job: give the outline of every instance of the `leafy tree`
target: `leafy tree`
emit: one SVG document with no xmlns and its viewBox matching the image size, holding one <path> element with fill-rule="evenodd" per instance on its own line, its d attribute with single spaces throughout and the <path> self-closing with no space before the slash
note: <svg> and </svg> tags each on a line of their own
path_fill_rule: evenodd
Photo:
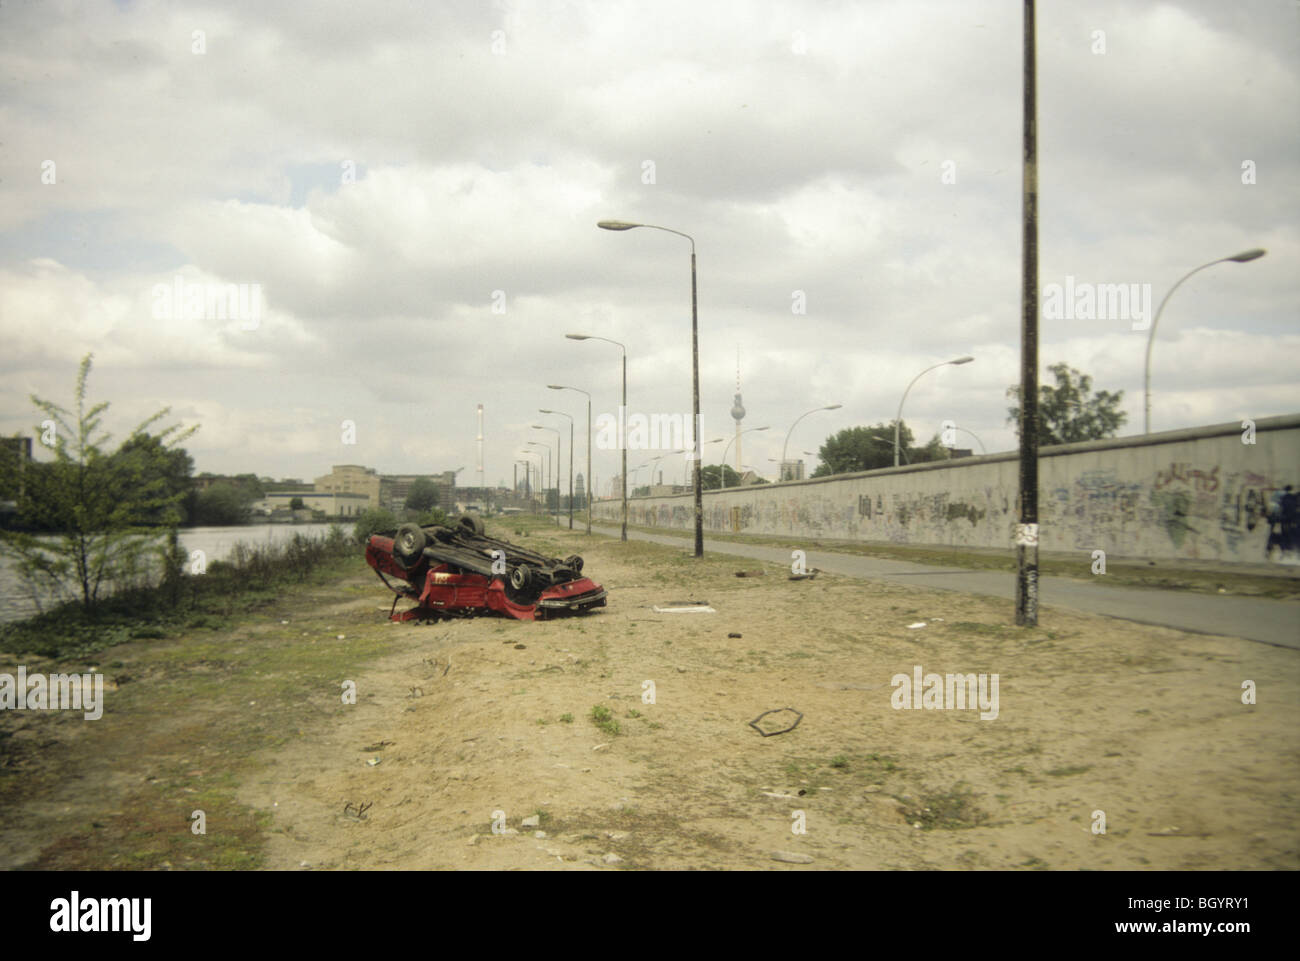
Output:
<svg viewBox="0 0 1300 961">
<path fill-rule="evenodd" d="M 247 493 L 250 501 L 258 500 L 265 497 L 265 490 L 261 479 L 251 472 L 233 476 L 232 480 L 239 488 Z"/>
<path fill-rule="evenodd" d="M 907 463 L 921 463 L 949 459 L 950 453 L 948 449 L 943 446 L 940 436 L 936 433 L 927 444 L 921 447 L 913 447 L 907 453 Z"/>
<path fill-rule="evenodd" d="M 704 490 L 714 490 L 724 486 L 729 487 L 740 486 L 740 475 L 728 465 L 708 465 L 701 468 L 701 485 Z"/>
<path fill-rule="evenodd" d="M 433 507 L 420 515 L 417 521 L 420 527 L 441 526 L 448 526 L 449 522 L 449 517 L 440 507 Z"/>
<path fill-rule="evenodd" d="M 363 543 L 371 534 L 380 533 L 387 533 L 395 531 L 399 525 L 396 517 L 391 511 L 381 508 L 369 508 L 360 515 L 353 528 L 354 539 Z"/>
<path fill-rule="evenodd" d="M 422 512 L 428 511 L 440 503 L 440 487 L 428 478 L 419 477 L 412 484 L 404 504 L 406 509 Z"/>
<path fill-rule="evenodd" d="M 59 533 L 54 541 L 22 532 L 0 532 L 0 547 L 15 560 L 18 571 L 28 581 L 42 580 L 77 598 L 88 611 L 115 585 L 149 574 L 150 558 L 165 549 L 166 527 L 174 528 L 180 518 L 180 507 L 192 462 L 178 447 L 198 426 L 183 430 L 177 423 L 150 437 L 146 430 L 170 413 L 166 407 L 139 424 L 114 453 L 103 450 L 111 438 L 101 427 L 109 403 L 87 404 L 87 384 L 92 358 L 89 354 L 81 361 L 74 391 L 74 412 L 32 394 L 32 402 L 54 430 L 53 462 L 27 467 L 17 508 L 27 527 Z M 7 460 L 0 470 L 13 469 Z"/>
<path fill-rule="evenodd" d="M 894 466 L 894 421 L 866 427 L 862 426 L 843 429 L 830 437 L 819 448 L 819 465 L 811 476 L 817 477 L 877 469 Z M 914 436 L 904 421 L 898 431 L 903 464 L 918 460 L 918 453 L 911 448 Z M 920 459 L 933 459 L 922 454 Z"/>
<path fill-rule="evenodd" d="M 193 459 L 184 449 L 166 444 L 158 437 L 143 433 L 137 433 L 126 440 L 111 457 L 111 469 L 120 495 L 126 496 L 144 477 L 167 502 L 165 509 L 156 508 L 141 515 L 141 523 L 172 525 L 185 522 L 190 516 L 186 509 L 187 498 L 192 488 Z"/>
<path fill-rule="evenodd" d="M 299 510 L 306 509 L 305 503 L 300 496 L 291 497 L 290 506 L 289 504 L 290 510 Z"/>
<path fill-rule="evenodd" d="M 199 493 L 195 509 L 195 519 L 198 524 L 208 526 L 231 526 L 246 523 L 250 512 L 253 498 L 246 489 L 221 480 Z"/>
<path fill-rule="evenodd" d="M 1061 362 L 1047 368 L 1055 377 L 1056 387 L 1039 384 L 1038 427 L 1038 442 L 1040 447 L 1113 437 L 1127 419 L 1127 413 L 1119 409 L 1124 392 L 1092 391 L 1092 378 Z M 1016 402 L 1008 410 L 1008 423 L 1019 433 L 1020 403 L 1020 386 L 1012 385 L 1007 390 L 1007 396 Z"/>
</svg>

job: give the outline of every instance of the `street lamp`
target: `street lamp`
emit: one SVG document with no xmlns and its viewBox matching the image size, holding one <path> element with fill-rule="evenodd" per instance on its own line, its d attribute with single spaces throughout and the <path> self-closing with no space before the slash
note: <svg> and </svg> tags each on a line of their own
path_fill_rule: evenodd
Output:
<svg viewBox="0 0 1300 961">
<path fill-rule="evenodd" d="M 652 469 L 650 482 L 652 487 L 655 485 L 654 477 L 654 471 L 657 470 L 659 464 L 664 458 L 672 455 L 686 453 L 684 448 L 679 450 L 671 451 L 651 459 Z"/>
<path fill-rule="evenodd" d="M 561 441 L 562 435 L 558 429 L 539 425 L 531 425 L 532 429 L 547 430 L 557 434 L 557 442 L 555 462 L 555 483 L 556 495 L 555 516 L 556 526 L 559 527 L 560 480 L 562 460 L 561 461 L 562 449 Z M 550 481 L 548 472 L 548 486 Z"/>
<path fill-rule="evenodd" d="M 662 226 L 621 221 L 608 220 L 598 222 L 598 228 L 621 232 L 639 227 L 662 230 L 686 238 L 691 244 L 692 344 L 693 376 L 692 380 L 694 453 L 694 492 L 695 536 L 694 557 L 703 558 L 703 530 L 701 452 L 700 439 L 698 322 L 695 241 L 690 235 Z"/>
<path fill-rule="evenodd" d="M 519 454 L 528 457 L 536 457 L 538 460 L 538 470 L 536 476 L 540 481 L 542 470 L 542 455 L 535 451 L 520 451 Z M 533 501 L 532 492 L 534 488 L 529 490 L 529 501 Z M 531 466 L 532 461 L 528 461 L 529 466 Z M 533 444 L 536 442 L 527 442 Z"/>
<path fill-rule="evenodd" d="M 545 451 L 545 462 L 544 489 L 546 493 L 544 497 L 544 502 L 549 499 L 549 494 L 551 471 L 551 450 L 548 444 L 535 441 L 528 441 L 527 445 L 538 447 Z"/>
<path fill-rule="evenodd" d="M 899 466 L 900 438 L 901 417 L 904 402 L 908 393 L 917 380 L 926 373 L 939 367 L 947 365 L 961 365 L 971 362 L 974 358 L 970 356 L 964 356 L 959 358 L 934 365 L 925 369 L 910 382 L 901 399 L 895 423 L 894 452 L 894 467 Z"/>
<path fill-rule="evenodd" d="M 787 479 L 784 477 L 785 469 L 786 449 L 788 445 L 788 441 L 795 426 L 805 417 L 812 413 L 820 411 L 829 411 L 841 408 L 842 404 L 835 404 L 811 410 L 801 415 L 791 426 L 787 433 L 783 445 L 780 476 L 782 480 Z"/>
<path fill-rule="evenodd" d="M 1146 352 L 1144 382 L 1145 407 L 1144 424 L 1144 433 L 1150 433 L 1150 412 L 1151 408 L 1150 375 L 1152 349 L 1159 318 L 1169 298 L 1179 285 L 1196 273 L 1216 264 L 1227 262 L 1245 263 L 1263 257 L 1266 253 L 1266 249 L 1254 248 L 1232 256 L 1223 258 L 1201 265 L 1180 278 L 1170 289 L 1161 301 L 1151 325 Z"/>
<path fill-rule="evenodd" d="M 579 388 L 562 385 L 547 385 L 548 389 L 559 390 L 573 390 L 584 394 L 587 398 L 587 469 L 586 482 L 584 490 L 584 497 L 587 514 L 587 535 L 591 534 L 591 506 L 594 482 L 591 471 L 591 394 Z"/>
<path fill-rule="evenodd" d="M 703 442 L 703 446 L 706 446 L 717 443 L 721 443 L 725 441 L 725 438 L 716 438 L 709 441 Z M 683 487 L 687 482 L 686 472 L 684 468 L 684 482 Z"/>
<path fill-rule="evenodd" d="M 723 454 L 720 469 L 719 485 L 720 489 L 725 489 L 727 485 L 725 483 L 726 457 L 730 447 L 736 438 L 732 437 L 728 442 Z M 738 436 L 751 431 L 764 431 L 770 428 L 767 426 L 751 428 L 742 430 Z"/>
<path fill-rule="evenodd" d="M 979 443 L 981 450 L 981 454 L 987 454 L 985 446 L 980 438 L 970 430 L 953 425 L 953 429 L 959 431 L 969 434 L 973 438 Z"/>
<path fill-rule="evenodd" d="M 622 351 L 622 383 L 623 387 L 619 423 L 620 446 L 622 454 L 621 474 L 622 482 L 622 522 L 621 541 L 627 541 L 627 520 L 628 512 L 627 489 L 627 458 L 625 422 L 627 403 L 627 365 L 626 348 L 622 343 L 594 335 L 576 334 L 569 333 L 564 336 L 577 341 L 590 340 L 599 340 L 619 346 Z"/>
<path fill-rule="evenodd" d="M 570 482 L 569 511 L 569 529 L 573 530 L 573 515 L 574 481 L 573 470 L 574 424 L 572 416 L 564 412 L 545 409 L 538 409 L 543 413 L 564 416 L 570 420 L 571 432 L 570 461 L 570 473 L 569 478 Z"/>
</svg>

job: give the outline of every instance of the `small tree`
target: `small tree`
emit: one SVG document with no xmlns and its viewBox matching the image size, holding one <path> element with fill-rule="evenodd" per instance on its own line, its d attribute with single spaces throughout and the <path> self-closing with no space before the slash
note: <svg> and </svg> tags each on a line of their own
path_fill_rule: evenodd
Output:
<svg viewBox="0 0 1300 961">
<path fill-rule="evenodd" d="M 369 508 L 360 515 L 353 528 L 354 539 L 364 543 L 371 534 L 392 532 L 398 528 L 398 520 L 392 512 L 382 508 Z"/>
<path fill-rule="evenodd" d="M 701 483 L 702 489 L 709 490 L 719 489 L 721 487 L 732 487 L 740 485 L 740 475 L 728 465 L 706 465 L 701 470 Z"/>
<path fill-rule="evenodd" d="M 307 509 L 302 497 L 296 496 L 291 499 L 289 506 L 291 510 L 298 510 Z"/>
<path fill-rule="evenodd" d="M 829 437 L 820 447 L 818 455 L 820 463 L 811 476 L 817 477 L 871 470 L 894 466 L 894 421 L 887 423 L 880 422 L 874 425 L 846 428 Z M 937 446 L 937 438 L 924 448 L 912 448 L 913 433 L 904 421 L 898 430 L 902 464 L 934 459 L 929 453 L 932 446 Z"/>
<path fill-rule="evenodd" d="M 440 487 L 427 477 L 420 477 L 413 482 L 404 504 L 404 508 L 420 512 L 425 512 L 438 505 L 440 500 Z"/>
<path fill-rule="evenodd" d="M 418 525 L 422 527 L 441 526 L 448 526 L 449 519 L 446 513 L 440 507 L 435 507 L 421 514 L 417 520 Z"/>
<path fill-rule="evenodd" d="M 159 551 L 168 529 L 178 525 L 191 462 L 177 446 L 198 428 L 183 430 L 177 423 L 152 436 L 146 431 L 170 412 L 166 407 L 142 422 L 113 454 L 103 452 L 110 437 L 100 426 L 110 404 L 103 402 L 87 407 L 87 383 L 92 357 L 88 354 L 81 362 L 75 386 L 75 413 L 32 394 L 31 400 L 45 418 L 36 433 L 44 438 L 52 431 L 54 460 L 25 475 L 17 510 L 31 528 L 58 532 L 58 540 L 39 539 L 28 533 L 0 532 L 0 547 L 15 560 L 20 574 L 30 582 L 41 579 L 78 598 L 87 611 L 94 607 L 105 588 L 148 573 L 148 558 Z"/>
<path fill-rule="evenodd" d="M 1057 382 L 1055 387 L 1039 384 L 1039 399 L 1038 440 L 1040 447 L 1113 437 L 1127 419 L 1127 413 L 1119 409 L 1124 392 L 1091 391 L 1092 378 L 1061 362 L 1048 367 Z M 1008 423 L 1019 433 L 1020 407 L 1020 386 L 1011 385 L 1006 394 L 1016 402 L 1008 410 Z"/>
<path fill-rule="evenodd" d="M 200 525 L 215 526 L 232 526 L 247 523 L 252 501 L 251 494 L 244 488 L 222 481 L 213 484 L 198 495 L 195 511 L 196 520 Z"/>
</svg>

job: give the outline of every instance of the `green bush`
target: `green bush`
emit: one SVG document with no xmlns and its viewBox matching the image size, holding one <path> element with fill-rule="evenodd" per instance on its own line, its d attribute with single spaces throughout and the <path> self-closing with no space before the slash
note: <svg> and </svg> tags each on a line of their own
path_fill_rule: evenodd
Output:
<svg viewBox="0 0 1300 961">
<path fill-rule="evenodd" d="M 418 520 L 418 524 L 422 527 L 437 526 L 449 526 L 449 516 L 440 508 L 434 507 L 421 514 Z"/>
<path fill-rule="evenodd" d="M 398 528 L 398 520 L 392 512 L 381 508 L 371 508 L 362 513 L 356 522 L 353 529 L 353 536 L 356 541 L 364 543 L 371 534 L 391 532 Z"/>
</svg>

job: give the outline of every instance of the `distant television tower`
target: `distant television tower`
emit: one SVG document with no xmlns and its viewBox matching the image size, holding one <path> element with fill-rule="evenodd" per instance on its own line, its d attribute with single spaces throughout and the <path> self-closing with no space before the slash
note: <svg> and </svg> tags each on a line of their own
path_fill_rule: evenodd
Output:
<svg viewBox="0 0 1300 961">
<path fill-rule="evenodd" d="M 738 477 L 741 473 L 740 468 L 742 463 L 741 446 L 741 423 L 746 413 L 742 400 L 740 385 L 740 361 L 739 348 L 737 348 L 736 392 L 734 396 L 734 402 L 730 412 L 736 423 L 736 470 Z M 725 487 L 725 465 L 722 466 L 720 481 L 720 486 Z"/>
</svg>

